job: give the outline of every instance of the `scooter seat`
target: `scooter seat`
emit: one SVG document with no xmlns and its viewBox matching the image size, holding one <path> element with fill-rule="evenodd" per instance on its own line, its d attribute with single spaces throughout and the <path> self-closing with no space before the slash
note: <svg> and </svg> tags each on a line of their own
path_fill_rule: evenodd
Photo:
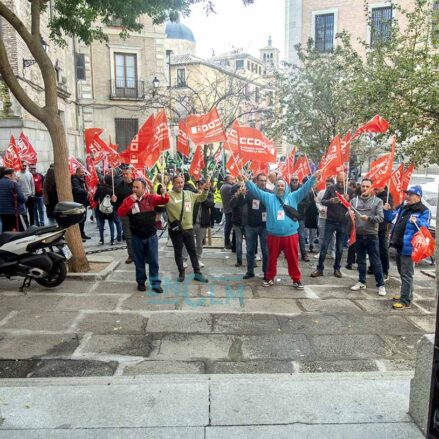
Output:
<svg viewBox="0 0 439 439">
<path fill-rule="evenodd" d="M 53 226 L 42 226 L 44 227 L 30 226 L 27 230 L 20 232 L 5 232 L 0 235 L 0 247 L 5 244 L 28 236 L 40 235 L 46 233 L 58 230 L 60 227 L 52 225 Z"/>
</svg>

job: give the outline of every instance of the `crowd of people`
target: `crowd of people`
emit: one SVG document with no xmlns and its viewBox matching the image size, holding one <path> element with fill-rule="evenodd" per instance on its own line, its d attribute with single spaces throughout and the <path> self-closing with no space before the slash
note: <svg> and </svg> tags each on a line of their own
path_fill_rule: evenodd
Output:
<svg viewBox="0 0 439 439">
<path fill-rule="evenodd" d="M 286 182 L 274 172 L 267 174 L 261 173 L 250 179 L 245 175 L 235 177 L 228 175 L 221 181 L 208 179 L 195 182 L 179 169 L 156 175 L 153 180 L 135 178 L 129 165 L 113 169 L 98 169 L 99 184 L 93 198 L 89 197 L 84 168 L 79 167 L 71 178 L 73 199 L 91 209 L 90 220 L 96 221 L 99 232 L 99 244 L 126 241 L 128 265 L 134 262 L 138 291 L 145 291 L 148 278 L 152 290 L 157 293 L 163 293 L 159 272 L 158 232 L 167 226 L 169 239 L 172 243 L 178 274 L 177 281 L 183 283 L 189 260 L 192 266 L 194 281 L 205 283 L 209 280 L 200 272 L 204 265 L 202 258 L 208 228 L 218 224 L 224 224 L 224 249 L 236 253 L 236 267 L 245 266 L 243 280 L 254 278 L 257 261 L 262 260 L 263 285 L 268 288 L 274 285 L 279 255 L 284 253 L 293 288 L 304 289 L 299 260 L 310 262 L 310 254 L 315 253 L 317 266 L 310 276 L 314 278 L 324 276 L 325 260 L 333 259 L 332 273 L 337 278 L 344 277 L 341 270 L 343 253 L 347 253 L 345 268 L 352 271 L 357 264 L 358 282 L 350 288 L 355 291 L 366 289 L 366 274 L 373 274 L 379 296 L 387 295 L 385 283 L 389 278 L 389 245 L 396 249 L 396 265 L 401 278 L 400 294 L 394 296 L 393 309 L 407 309 L 413 300 L 413 286 L 414 264 L 411 258 L 412 248 L 411 239 L 419 227 L 428 225 L 431 213 L 422 203 L 422 188 L 414 185 L 405 192 L 405 200 L 401 206 L 394 206 L 392 198 L 385 187 L 372 189 L 373 182 L 365 177 L 360 183 L 349 181 L 343 172 L 325 182 L 326 188 L 317 192 L 314 188 L 319 175 L 319 171 L 301 181 L 295 174 Z M 23 230 L 31 225 L 42 226 L 45 222 L 54 223 L 54 208 L 58 200 L 53 165 L 44 176 L 36 170 L 36 166 L 23 161 L 20 171 L 0 168 L 0 216 L 3 231 Z M 85 220 L 79 225 L 83 241 L 91 239 L 85 232 Z M 351 228 L 355 226 L 355 244 L 347 245 Z M 106 223 L 111 234 L 108 242 L 105 237 Z M 145 263 L 150 267 L 147 277 Z"/>
</svg>

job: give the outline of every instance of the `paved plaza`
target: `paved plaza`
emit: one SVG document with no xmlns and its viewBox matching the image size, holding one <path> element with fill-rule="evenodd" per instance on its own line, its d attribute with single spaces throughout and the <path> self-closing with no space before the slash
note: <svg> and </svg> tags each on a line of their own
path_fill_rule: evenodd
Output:
<svg viewBox="0 0 439 439">
<path fill-rule="evenodd" d="M 316 262 L 301 262 L 305 290 L 293 290 L 283 258 L 279 262 L 278 281 L 274 287 L 264 288 L 260 277 L 242 281 L 245 267 L 235 268 L 235 254 L 221 249 L 207 249 L 203 258 L 206 266 L 203 270 L 210 280 L 209 284 L 199 284 L 191 280 L 191 269 L 187 269 L 187 279 L 183 285 L 176 282 L 177 273 L 172 250 L 163 236 L 160 241 L 160 261 L 164 295 L 137 292 L 134 277 L 134 266 L 125 264 L 126 251 L 119 250 L 101 254 L 119 261 L 115 270 L 105 280 L 87 280 L 69 279 L 58 288 L 48 290 L 34 283 L 26 295 L 18 291 L 19 281 L 0 280 L 0 378 L 107 376 L 165 374 L 228 374 L 334 372 L 413 371 L 417 340 L 424 334 L 433 332 L 435 321 L 434 281 L 417 270 L 415 278 L 415 301 L 411 309 L 400 311 L 391 310 L 391 295 L 398 291 L 399 280 L 393 263 L 386 297 L 378 297 L 373 278 L 369 276 L 367 290 L 353 292 L 348 289 L 356 280 L 356 271 L 342 270 L 344 278 L 338 279 L 331 275 L 330 261 L 324 277 L 314 279 L 309 276 Z M 94 249 L 93 240 L 86 248 Z M 261 261 L 255 271 L 260 272 Z"/>
</svg>

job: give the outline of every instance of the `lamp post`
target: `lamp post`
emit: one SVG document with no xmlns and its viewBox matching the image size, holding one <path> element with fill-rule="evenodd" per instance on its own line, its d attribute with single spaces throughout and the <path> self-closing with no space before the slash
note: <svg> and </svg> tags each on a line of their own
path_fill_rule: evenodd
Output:
<svg viewBox="0 0 439 439">
<path fill-rule="evenodd" d="M 35 64 L 36 62 L 36 60 L 32 59 L 23 59 L 23 70 Z M 47 42 L 41 37 L 40 38 L 40 42 L 44 50 L 47 54 L 49 46 Z"/>
<path fill-rule="evenodd" d="M 158 89 L 160 86 L 160 80 L 155 76 L 152 82 L 153 89 L 152 91 L 152 95 L 154 98 L 156 94 Z"/>
</svg>

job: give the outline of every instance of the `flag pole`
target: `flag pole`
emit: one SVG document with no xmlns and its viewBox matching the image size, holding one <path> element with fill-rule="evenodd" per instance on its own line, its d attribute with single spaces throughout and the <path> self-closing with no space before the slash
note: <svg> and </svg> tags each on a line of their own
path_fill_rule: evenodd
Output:
<svg viewBox="0 0 439 439">
<path fill-rule="evenodd" d="M 114 180 L 114 169 L 112 166 L 111 170 L 112 168 L 112 188 L 113 196 L 115 195 Z"/>
</svg>

